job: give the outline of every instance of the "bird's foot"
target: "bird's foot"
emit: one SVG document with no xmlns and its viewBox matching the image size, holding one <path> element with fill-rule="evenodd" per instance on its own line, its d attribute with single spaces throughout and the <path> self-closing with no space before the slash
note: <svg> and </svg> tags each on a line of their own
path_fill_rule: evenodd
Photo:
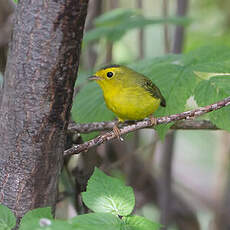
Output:
<svg viewBox="0 0 230 230">
<path fill-rule="evenodd" d="M 151 114 L 149 118 L 151 122 L 152 127 L 153 126 L 157 125 L 157 118 L 156 118 L 152 115 Z"/>
<path fill-rule="evenodd" d="M 125 140 L 121 137 L 121 133 L 120 130 L 117 126 L 116 123 L 113 127 L 113 131 L 115 135 L 120 141 L 124 141 Z"/>
</svg>

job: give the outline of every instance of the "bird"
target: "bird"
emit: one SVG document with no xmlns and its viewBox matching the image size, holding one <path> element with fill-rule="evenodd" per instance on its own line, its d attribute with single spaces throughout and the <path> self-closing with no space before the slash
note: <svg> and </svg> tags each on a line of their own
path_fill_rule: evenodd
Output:
<svg viewBox="0 0 230 230">
<path fill-rule="evenodd" d="M 92 81 L 96 81 L 102 89 L 105 102 L 107 106 L 117 117 L 119 122 L 124 122 L 128 120 L 141 120 L 147 117 L 150 117 L 152 125 L 156 125 L 156 118 L 152 114 L 157 110 L 159 106 L 166 107 L 166 101 L 159 89 L 149 78 L 141 74 L 126 66 L 122 65 L 110 65 L 105 67 L 98 70 L 94 75 L 87 78 Z M 116 123 L 113 128 L 115 135 L 121 140 L 120 136 L 120 131 Z"/>
</svg>

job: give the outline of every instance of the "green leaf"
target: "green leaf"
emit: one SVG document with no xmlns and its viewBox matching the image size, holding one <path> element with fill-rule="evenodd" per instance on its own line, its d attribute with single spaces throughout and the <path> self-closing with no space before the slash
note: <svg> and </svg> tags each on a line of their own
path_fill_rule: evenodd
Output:
<svg viewBox="0 0 230 230">
<path fill-rule="evenodd" d="M 19 230 L 32 230 L 30 229 L 37 230 L 61 230 L 63 229 L 67 230 L 71 230 L 75 229 L 69 222 L 60 220 L 54 220 L 52 215 L 51 212 L 51 208 L 49 207 L 45 207 L 47 208 L 38 208 L 30 211 L 22 218 Z"/>
<path fill-rule="evenodd" d="M 80 123 L 98 121 L 106 121 L 110 120 L 115 117 L 113 113 L 109 110 L 108 110 L 104 101 L 103 95 L 101 90 L 99 86 L 94 82 L 89 82 L 84 88 L 84 90 L 81 90 L 77 96 L 74 100 L 72 110 L 72 118 Z M 101 115 L 103 110 L 103 116 Z M 87 114 L 87 116 L 84 115 Z M 90 98 L 89 96 L 90 93 Z"/>
<path fill-rule="evenodd" d="M 76 229 L 72 224 L 67 221 L 57 220 L 53 220 L 45 218 L 35 218 L 30 220 L 25 224 L 20 226 L 19 230 L 64 230 L 62 229 L 69 230 L 76 230 Z"/>
<path fill-rule="evenodd" d="M 95 212 L 99 212 L 110 213 L 117 215 L 124 216 L 129 215 L 133 210 L 135 203 L 135 199 L 133 190 L 130 186 L 125 186 L 123 182 L 119 179 L 110 177 L 105 174 L 97 168 L 95 168 L 94 172 L 90 179 L 89 179 L 86 192 L 82 193 L 83 202 L 87 205 L 86 206 Z"/>
<path fill-rule="evenodd" d="M 16 219 L 14 215 L 11 210 L 7 207 L 3 205 L 0 204 L 0 229 L 3 230 L 11 230 L 16 224 Z"/>
<path fill-rule="evenodd" d="M 196 88 L 194 90 L 194 97 L 199 107 L 211 104 L 223 99 L 230 95 L 230 78 L 229 74 L 230 70 L 230 62 L 229 53 L 230 49 L 227 47 L 220 47 L 206 47 L 198 49 L 197 53 L 193 52 L 188 56 L 196 59 L 196 63 L 193 67 L 197 80 Z M 206 113 L 205 117 L 210 119 L 210 121 L 218 127 L 225 130 L 230 131 L 230 110 L 229 106 L 207 114 Z M 200 74 L 197 77 L 197 71 Z"/>
<path fill-rule="evenodd" d="M 205 106 L 205 105 L 214 103 L 227 97 L 230 95 L 230 81 L 229 77 L 215 77 L 205 81 L 201 81 L 197 87 L 195 93 L 195 98 L 199 106 Z M 230 131 L 230 108 L 229 106 L 219 110 L 206 114 L 206 117 L 208 117 L 212 123 L 216 125 L 218 127 L 225 130 Z M 200 92 L 205 91 L 206 91 L 206 94 Z"/>
<path fill-rule="evenodd" d="M 195 74 L 202 80 L 209 80 L 213 77 L 219 76 L 223 77 L 224 76 L 229 76 L 230 78 L 230 73 L 214 73 L 204 72 L 200 72 L 194 71 Z"/>
<path fill-rule="evenodd" d="M 41 219 L 45 219 L 52 220 L 53 218 L 52 214 L 51 213 L 51 209 L 50 207 L 46 207 L 44 208 L 40 208 L 34 209 L 26 213 L 22 219 L 20 225 L 20 230 L 29 229 L 26 227 L 31 225 L 30 224 L 31 222 L 38 225 L 40 220 Z"/>
<path fill-rule="evenodd" d="M 111 41 L 117 41 L 121 39 L 125 34 L 128 31 L 135 28 L 142 28 L 148 25 L 151 25 L 163 23 L 170 23 L 174 24 L 187 25 L 189 22 L 188 18 L 182 17 L 156 18 L 147 18 L 141 15 L 140 11 L 135 10 L 131 9 L 115 9 L 115 10 L 108 12 L 98 17 L 95 21 L 96 28 L 93 29 L 87 32 L 84 37 L 84 42 L 88 42 L 94 40 L 104 37 Z"/>
<path fill-rule="evenodd" d="M 122 222 L 119 217 L 116 216 L 110 213 L 91 213 L 89 214 L 80 215 L 76 217 L 74 217 L 71 221 L 72 225 L 78 230 L 120 230 L 121 228 Z"/>
<path fill-rule="evenodd" d="M 80 69 L 78 70 L 77 79 L 75 83 L 75 87 L 80 87 L 80 86 L 85 84 L 88 83 L 88 77 L 92 75 L 93 75 L 92 70 L 90 71 L 85 71 Z"/>
<path fill-rule="evenodd" d="M 94 20 L 95 25 L 98 26 L 110 26 L 118 24 L 133 16 L 141 15 L 139 10 L 134 9 L 130 9 L 118 8 L 111 11 L 105 13 L 101 15 Z"/>
<path fill-rule="evenodd" d="M 205 106 L 223 99 L 230 95 L 229 91 L 230 78 L 229 74 L 230 70 L 230 64 L 229 53 L 230 49 L 227 47 L 215 46 L 217 47 L 203 47 L 196 50 L 192 52 L 185 56 L 184 60 L 188 63 L 196 78 L 196 84 L 193 91 L 194 93 L 194 97 L 198 106 Z M 230 114 L 230 107 L 226 107 L 217 111 L 206 114 L 204 118 L 208 118 L 218 127 L 230 131 L 230 122 L 229 118 Z"/>
<path fill-rule="evenodd" d="M 157 223 L 151 221 L 143 217 L 139 216 L 129 216 L 127 217 L 123 217 L 122 219 L 124 223 L 122 230 L 152 230 L 156 230 L 160 229 L 161 225 Z"/>
</svg>

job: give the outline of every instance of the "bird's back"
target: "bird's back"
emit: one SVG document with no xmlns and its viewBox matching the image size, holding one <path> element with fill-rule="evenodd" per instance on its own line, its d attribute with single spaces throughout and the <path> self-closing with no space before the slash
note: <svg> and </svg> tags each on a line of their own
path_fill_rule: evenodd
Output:
<svg viewBox="0 0 230 230">
<path fill-rule="evenodd" d="M 123 67 L 127 69 L 123 72 L 127 72 L 130 73 L 124 76 L 126 78 L 132 78 L 128 80 L 128 79 L 124 81 L 126 85 L 126 87 L 134 87 L 137 85 L 139 86 L 148 92 L 153 97 L 157 99 L 160 99 L 161 103 L 159 104 L 164 107 L 166 106 L 166 102 L 165 99 L 161 93 L 159 89 L 150 79 L 143 75 L 134 71 L 131 69 L 127 67 Z"/>
</svg>

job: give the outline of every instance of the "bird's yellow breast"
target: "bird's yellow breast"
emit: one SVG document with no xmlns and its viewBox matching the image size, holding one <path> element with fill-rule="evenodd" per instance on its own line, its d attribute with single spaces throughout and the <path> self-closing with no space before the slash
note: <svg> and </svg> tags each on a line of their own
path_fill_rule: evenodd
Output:
<svg viewBox="0 0 230 230">
<path fill-rule="evenodd" d="M 104 90 L 104 98 L 107 105 L 118 117 L 120 121 L 131 120 L 140 120 L 150 115 L 156 111 L 160 104 L 160 99 L 153 98 L 151 94 L 143 88 L 139 86 L 135 87 L 132 87 L 128 88 L 118 87 L 112 88 L 109 90 Z"/>
</svg>

